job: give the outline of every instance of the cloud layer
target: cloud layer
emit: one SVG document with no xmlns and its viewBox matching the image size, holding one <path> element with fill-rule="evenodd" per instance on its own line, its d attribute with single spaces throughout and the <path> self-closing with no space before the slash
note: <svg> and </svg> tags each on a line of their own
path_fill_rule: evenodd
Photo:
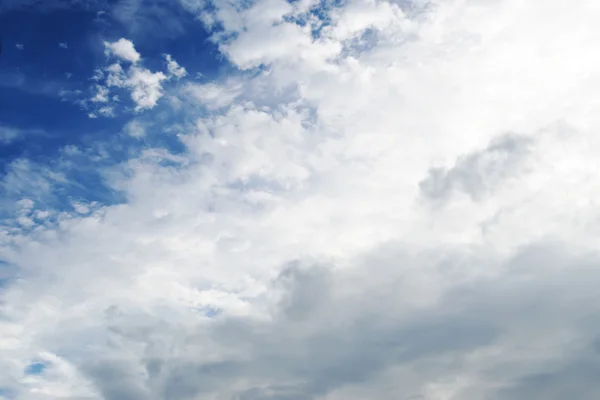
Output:
<svg viewBox="0 0 600 400">
<path fill-rule="evenodd" d="M 145 112 L 146 121 L 131 120 L 124 129 L 127 137 L 145 141 L 154 129 L 182 144 L 180 153 L 161 146 L 145 147 L 102 172 L 107 185 L 124 196 L 119 205 L 79 201 L 68 211 L 45 207 L 42 200 L 58 180 L 26 163 L 3 179 L 4 190 L 24 194 L 1 230 L 0 254 L 7 271 L 0 279 L 0 397 L 24 399 L 190 399 L 287 400 L 408 399 L 441 400 L 598 399 L 600 276 L 597 231 L 599 188 L 597 181 L 600 120 L 597 116 L 600 62 L 597 2 L 582 0 L 575 6 L 554 0 L 469 2 L 460 0 L 399 2 L 368 0 L 330 2 L 259 0 L 245 7 L 225 0 L 207 8 L 203 2 L 181 0 L 206 25 L 235 72 L 210 82 L 195 83 L 171 56 L 164 55 L 165 72 L 152 72 L 129 39 L 107 42 L 108 54 L 119 62 L 101 66 L 92 103 L 111 107 L 113 89 L 127 89 L 137 112 Z M 34 198 L 27 181 L 46 191 Z"/>
</svg>

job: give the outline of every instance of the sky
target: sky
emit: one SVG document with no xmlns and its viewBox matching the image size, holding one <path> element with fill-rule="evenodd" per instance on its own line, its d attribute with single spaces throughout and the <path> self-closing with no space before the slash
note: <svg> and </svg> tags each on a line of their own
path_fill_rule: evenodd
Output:
<svg viewBox="0 0 600 400">
<path fill-rule="evenodd" d="M 520 0 L 5 0 L 0 3 L 0 352 L 0 400 L 87 400 L 528 400 L 599 399 L 600 358 L 600 207 L 600 114 L 600 4 L 596 1 Z"/>
</svg>

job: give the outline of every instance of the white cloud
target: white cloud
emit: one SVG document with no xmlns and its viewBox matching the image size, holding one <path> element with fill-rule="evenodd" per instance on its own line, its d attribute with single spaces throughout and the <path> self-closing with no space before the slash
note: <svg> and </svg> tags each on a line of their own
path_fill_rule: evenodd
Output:
<svg viewBox="0 0 600 400">
<path fill-rule="evenodd" d="M 99 85 L 95 85 L 96 94 L 89 100 L 96 103 L 105 103 L 109 101 L 108 94 L 109 94 L 109 90 L 107 87 Z"/>
<path fill-rule="evenodd" d="M 136 51 L 132 42 L 124 38 L 122 38 L 115 42 L 104 42 L 105 49 L 107 54 L 112 55 L 123 60 L 128 61 L 134 64 L 141 60 L 140 54 Z"/>
<path fill-rule="evenodd" d="M 14 45 L 16 46 L 15 47 L 19 50 L 24 50 L 24 46 L 25 45 L 18 43 Z"/>
<path fill-rule="evenodd" d="M 111 117 L 115 116 L 115 112 L 114 107 L 110 106 L 102 106 L 104 107 L 100 107 L 97 111 L 99 114 L 105 117 Z"/>
<path fill-rule="evenodd" d="M 59 47 L 63 49 L 67 49 L 68 48 L 68 44 L 65 42 L 60 42 L 58 45 Z"/>
<path fill-rule="evenodd" d="M 129 50 L 135 51 L 131 42 L 125 39 L 121 39 L 113 43 L 105 43 L 108 49 L 121 58 L 133 62 L 125 68 L 117 62 L 96 71 L 91 80 L 99 82 L 103 81 L 105 85 L 95 84 L 96 94 L 89 100 L 94 103 L 105 103 L 110 101 L 118 102 L 118 95 L 113 95 L 110 99 L 110 88 L 125 89 L 129 91 L 131 98 L 135 104 L 134 110 L 137 112 L 153 108 L 164 93 L 162 84 L 168 77 L 161 71 L 153 72 L 148 69 L 134 64 L 140 59 L 139 53 L 135 52 L 136 56 Z M 168 69 L 170 76 L 184 77 L 186 73 L 184 68 L 179 67 L 177 63 L 168 56 Z M 90 114 L 92 118 L 99 114 L 105 116 L 114 116 L 115 106 L 106 106 Z"/>
<path fill-rule="evenodd" d="M 184 90 L 184 93 L 188 94 L 192 99 L 204 105 L 210 109 L 218 109 L 229 105 L 242 93 L 243 87 L 242 81 L 232 80 L 221 84 L 210 83 L 204 84 L 188 83 Z"/>
<path fill-rule="evenodd" d="M 125 133 L 126 133 L 130 136 L 136 138 L 142 138 L 147 135 L 146 134 L 146 130 L 144 124 L 139 121 L 135 120 L 133 120 L 126 124 L 124 128 Z"/>
<path fill-rule="evenodd" d="M 182 78 L 187 75 L 187 72 L 185 68 L 180 66 L 169 54 L 165 54 L 165 58 L 167 62 L 167 65 L 169 76 L 174 76 L 178 79 Z"/>
<path fill-rule="evenodd" d="M 136 111 L 153 108 L 156 104 L 163 94 L 162 83 L 167 77 L 161 72 L 152 72 L 146 69 L 136 68 L 132 68 L 126 84 L 131 89 L 131 96 L 136 105 Z"/>
<path fill-rule="evenodd" d="M 51 397 L 213 399 L 466 399 L 597 399 L 598 299 L 598 155 L 600 151 L 597 71 L 600 66 L 596 2 L 584 1 L 577 7 L 556 0 L 467 2 L 456 0 L 413 3 L 355 0 L 328 11 L 331 21 L 317 33 L 290 21 L 303 15 L 311 2 L 258 1 L 241 10 L 232 2 L 219 2 L 211 17 L 231 35 L 216 35 L 223 53 L 240 70 L 263 64 L 262 69 L 203 84 L 188 82 L 181 86 L 181 120 L 161 130 L 162 113 L 147 115 L 161 139 L 180 138 L 186 150 L 175 155 L 162 148 L 145 149 L 103 174 L 111 186 L 125 197 L 123 204 L 89 207 L 84 214 L 57 212 L 46 217 L 57 223 L 31 226 L 45 194 L 53 189 L 27 162 L 15 163 L 2 187 L 22 199 L 25 192 L 44 191 L 18 207 L 12 225 L 2 229 L 0 258 L 20 269 L 19 280 L 1 288 L 0 387 L 8 387 L 20 398 Z M 107 88 L 130 90 L 138 107 L 156 105 L 168 74 L 115 64 L 106 69 Z M 24 376 L 25 367 L 39 357 L 53 366 L 38 376 Z M 124 128 L 134 133 L 136 121 Z"/>
</svg>

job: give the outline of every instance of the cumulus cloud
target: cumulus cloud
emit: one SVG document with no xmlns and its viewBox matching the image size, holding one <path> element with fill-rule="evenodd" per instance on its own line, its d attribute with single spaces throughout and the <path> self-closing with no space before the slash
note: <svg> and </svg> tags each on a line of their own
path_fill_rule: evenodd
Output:
<svg viewBox="0 0 600 400">
<path fill-rule="evenodd" d="M 132 63 L 134 64 L 140 61 L 141 56 L 135 49 L 134 45 L 131 41 L 124 38 L 122 38 L 114 42 L 104 42 L 105 47 L 107 55 L 113 55 L 113 56 Z"/>
<path fill-rule="evenodd" d="M 157 102 L 163 95 L 162 82 L 167 78 L 165 74 L 161 72 L 152 72 L 147 69 L 132 68 L 125 85 L 130 88 L 131 98 L 136 104 L 136 112 L 144 109 L 153 108 Z"/>
<path fill-rule="evenodd" d="M 155 107 L 158 101 L 164 94 L 163 84 L 168 78 L 173 77 L 180 79 L 187 75 L 186 69 L 182 67 L 169 55 L 164 55 L 167 62 L 167 74 L 160 71 L 153 72 L 149 69 L 137 64 L 141 58 L 135 49 L 132 42 L 122 38 L 115 42 L 105 42 L 107 54 L 112 54 L 123 60 L 131 62 L 124 66 L 119 62 L 113 63 L 101 69 L 97 69 L 91 79 L 99 83 L 95 85 L 95 95 L 89 99 L 92 103 L 106 103 L 111 99 L 109 95 L 112 89 L 126 89 L 135 105 L 134 110 L 138 112 Z M 91 114 L 97 117 L 98 113 L 105 116 L 113 116 L 115 107 L 104 107 L 103 110 L 97 110 Z M 119 98 L 116 94 L 112 99 Z"/>
<path fill-rule="evenodd" d="M 323 8 L 310 1 L 259 0 L 241 8 L 230 2 L 217 2 L 209 11 L 188 0 L 183 4 L 213 28 L 213 39 L 238 72 L 203 84 L 185 79 L 171 94 L 184 100 L 176 120 L 165 124 L 162 112 L 143 116 L 152 120 L 153 131 L 139 135 L 134 120 L 123 131 L 154 145 L 128 153 L 128 158 L 102 172 L 107 185 L 124 198 L 117 204 L 97 204 L 73 199 L 73 211 L 41 209 L 55 182 L 28 162 L 15 162 L 1 184 L 15 204 L 2 226 L 0 258 L 17 275 L 1 286 L 0 386 L 18 398 L 163 399 L 380 399 L 597 399 L 599 276 L 597 184 L 600 121 L 593 111 L 599 107 L 597 5 L 585 0 L 576 7 L 561 1 L 411 2 L 356 0 Z M 129 89 L 135 106 L 149 109 L 156 104 L 169 73 L 147 71 L 139 61 L 107 65 L 96 83 L 110 89 Z M 161 144 L 176 137 L 182 147 L 177 151 Z M 34 364 L 43 363 L 43 372 L 31 373 Z"/>
</svg>

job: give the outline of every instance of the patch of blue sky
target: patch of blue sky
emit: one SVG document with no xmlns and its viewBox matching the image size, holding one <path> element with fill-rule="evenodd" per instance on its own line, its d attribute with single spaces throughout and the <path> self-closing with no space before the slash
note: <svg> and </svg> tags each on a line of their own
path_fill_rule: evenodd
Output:
<svg viewBox="0 0 600 400">
<path fill-rule="evenodd" d="M 220 308 L 214 306 L 208 305 L 210 306 L 200 307 L 193 310 L 196 311 L 211 319 L 217 318 L 223 314 L 223 310 Z"/>
<path fill-rule="evenodd" d="M 221 315 L 223 311 L 222 309 L 214 308 L 209 308 L 204 311 L 204 312 L 207 317 L 212 318 L 216 318 Z"/>
<path fill-rule="evenodd" d="M 47 365 L 41 362 L 33 362 L 26 367 L 24 373 L 27 375 L 42 375 L 47 367 Z"/>
<path fill-rule="evenodd" d="M 321 0 L 313 6 L 305 13 L 295 17 L 289 16 L 285 17 L 285 20 L 289 22 L 293 22 L 301 26 L 305 26 L 310 23 L 311 25 L 311 32 L 313 39 L 317 39 L 320 37 L 322 30 L 331 24 L 331 11 L 342 6 L 344 2 L 343 0 Z M 297 2 L 300 0 L 289 0 L 292 4 Z"/>
<path fill-rule="evenodd" d="M 1 387 L 0 385 L 0 399 L 5 400 L 11 400 L 16 398 L 16 393 L 11 389 L 7 387 Z"/>
</svg>

